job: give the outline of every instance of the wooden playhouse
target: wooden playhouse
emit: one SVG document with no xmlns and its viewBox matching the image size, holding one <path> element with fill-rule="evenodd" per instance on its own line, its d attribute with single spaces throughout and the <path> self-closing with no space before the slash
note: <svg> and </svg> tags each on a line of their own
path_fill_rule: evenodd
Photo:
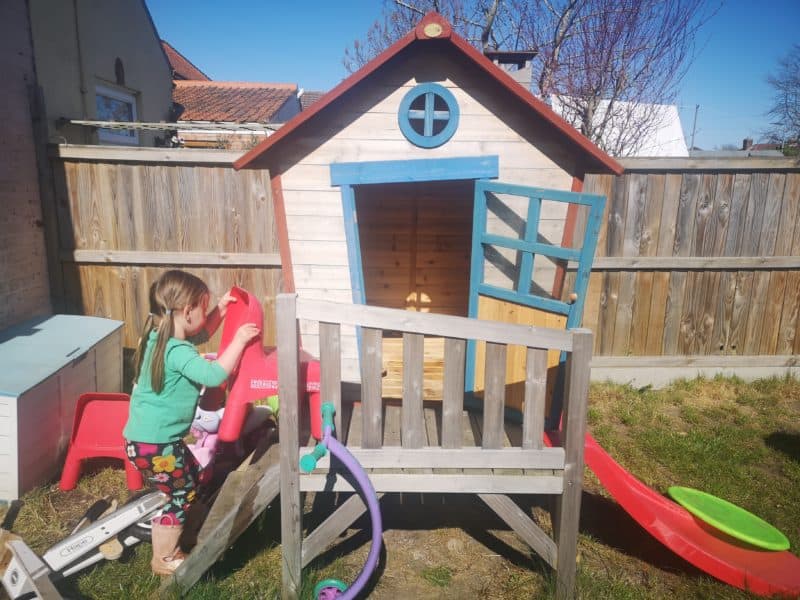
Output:
<svg viewBox="0 0 800 600">
<path fill-rule="evenodd" d="M 457 35 L 440 15 L 431 12 L 408 34 L 236 162 L 235 168 L 265 168 L 270 171 L 285 289 L 298 295 L 278 300 L 277 326 L 282 400 L 294 406 L 297 343 L 322 359 L 323 399 L 337 404 L 337 433 L 368 469 L 375 469 L 377 492 L 429 491 L 477 494 L 558 571 L 561 594 L 571 594 L 583 464 L 582 458 L 591 335 L 586 331 L 563 332 L 578 326 L 605 198 L 581 192 L 585 173 L 620 173 L 623 169 L 512 78 Z M 345 504 L 301 543 L 300 491 L 352 490 L 340 476 L 331 488 L 331 474 L 300 475 L 296 459 L 309 438 L 298 430 L 298 414 L 281 409 L 281 492 L 285 598 L 296 595 L 300 571 L 365 510 L 357 495 Z M 565 448 L 542 448 L 548 368 L 565 358 Z M 552 494 L 556 499 L 552 539 L 515 505 L 508 494 Z M 360 406 L 343 402 L 341 382 L 360 382 Z M 483 403 L 482 417 L 465 409 L 465 397 L 478 396 Z M 521 424 L 503 420 L 508 406 L 519 410 Z M 587 224 L 580 236 L 572 236 L 576 219 Z M 567 268 L 576 270 L 567 290 L 564 284 Z M 507 322 L 495 326 L 464 317 Z"/>
<path fill-rule="evenodd" d="M 576 131 L 502 69 L 461 39 L 439 15 L 431 14 L 404 37 L 240 159 L 233 166 L 267 168 L 271 174 L 285 289 L 306 297 L 462 316 L 482 316 L 505 321 L 562 327 L 570 307 L 560 301 L 574 290 L 562 290 L 566 254 L 532 257 L 519 244 L 503 243 L 503 238 L 542 243 L 536 252 L 562 244 L 580 249 L 583 240 L 571 240 L 571 222 L 590 205 L 568 203 L 579 198 L 585 173 L 621 173 L 622 167 Z M 354 330 L 343 332 L 343 377 L 358 381 L 357 338 Z M 384 365 L 388 371 L 384 384 L 391 391 L 395 342 L 387 333 Z M 302 331 L 305 349 L 318 353 L 318 333 L 314 327 Z M 437 371 L 438 341 L 426 342 L 429 370 Z M 532 309 L 529 297 L 546 299 L 534 307 L 548 310 L 547 316 Z M 483 208 L 487 223 L 481 232 L 476 211 Z M 481 284 L 492 284 L 493 292 L 481 290 Z M 578 297 L 575 308 L 582 311 L 583 297 Z"/>
</svg>

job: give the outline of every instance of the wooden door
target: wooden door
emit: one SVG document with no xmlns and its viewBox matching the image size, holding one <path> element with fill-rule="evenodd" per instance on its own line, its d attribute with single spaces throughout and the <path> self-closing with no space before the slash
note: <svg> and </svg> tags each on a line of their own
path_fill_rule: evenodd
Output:
<svg viewBox="0 0 800 600">
<path fill-rule="evenodd" d="M 572 328 L 580 325 L 588 280 L 594 255 L 605 198 L 601 196 L 530 187 L 491 181 L 479 180 L 475 185 L 468 316 L 477 318 L 553 328 Z M 561 246 L 561 237 L 547 230 L 548 213 L 572 203 L 588 209 L 586 235 L 572 247 Z M 510 408 L 522 409 L 525 377 L 525 348 L 510 347 L 507 352 L 506 403 Z M 480 395 L 484 386 L 485 345 L 472 343 L 468 346 L 466 372 L 467 391 Z M 553 287 L 546 284 L 559 268 L 569 267 L 577 269 L 572 289 L 563 291 L 559 297 L 555 297 Z M 555 371 L 561 358 L 557 352 L 551 352 L 547 360 L 551 372 Z M 551 393 L 556 381 L 554 374 L 548 377 L 548 387 Z"/>
<path fill-rule="evenodd" d="M 360 185 L 355 197 L 366 304 L 431 313 L 466 316 L 468 304 L 473 200 L 473 180 Z M 385 331 L 382 351 L 385 374 L 383 385 L 383 397 L 400 397 L 402 388 L 402 337 Z M 443 368 L 443 339 L 425 338 L 425 398 L 440 399 Z"/>
</svg>

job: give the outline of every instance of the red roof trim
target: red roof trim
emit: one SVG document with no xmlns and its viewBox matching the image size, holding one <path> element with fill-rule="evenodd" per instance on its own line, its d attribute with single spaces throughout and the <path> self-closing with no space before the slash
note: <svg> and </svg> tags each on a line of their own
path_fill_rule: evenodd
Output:
<svg viewBox="0 0 800 600">
<path fill-rule="evenodd" d="M 292 133 L 296 129 L 375 71 L 410 44 L 418 39 L 447 39 L 471 59 L 487 73 L 555 127 L 598 162 L 616 174 L 622 174 L 624 168 L 612 158 L 587 139 L 543 102 L 536 98 L 506 73 L 481 54 L 465 40 L 455 33 L 448 22 L 439 13 L 429 12 L 415 28 L 360 69 L 327 93 L 307 110 L 300 113 L 291 119 L 275 133 L 235 161 L 233 165 L 237 170 L 246 166 L 270 148 Z M 441 31 L 428 27 L 432 24 L 440 25 Z"/>
<path fill-rule="evenodd" d="M 570 124 L 556 113 L 545 103 L 526 90 L 515 80 L 503 70 L 498 67 L 465 40 L 457 35 L 452 35 L 451 41 L 496 80 L 543 117 L 598 161 L 618 175 L 624 173 L 624 168 L 616 161 L 579 132 Z"/>
<path fill-rule="evenodd" d="M 235 170 L 241 169 L 289 134 L 305 122 L 309 120 L 335 100 L 379 68 L 392 57 L 416 39 L 413 30 L 377 56 L 363 67 L 344 80 L 338 85 L 324 95 L 307 110 L 296 115 L 277 131 L 245 154 L 232 164 Z"/>
</svg>

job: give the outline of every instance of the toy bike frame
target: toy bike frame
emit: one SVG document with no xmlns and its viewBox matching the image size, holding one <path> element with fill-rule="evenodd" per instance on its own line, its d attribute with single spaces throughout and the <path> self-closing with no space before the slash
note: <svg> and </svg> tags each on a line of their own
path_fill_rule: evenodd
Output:
<svg viewBox="0 0 800 600">
<path fill-rule="evenodd" d="M 12 600 L 32 593 L 43 599 L 61 597 L 55 589 L 53 582 L 71 575 L 104 559 L 100 546 L 115 537 L 127 548 L 141 541 L 144 536 L 137 534 L 137 526 L 150 521 L 168 501 L 169 497 L 161 492 L 151 492 L 126 504 L 119 509 L 91 523 L 54 545 L 39 558 L 22 540 L 9 541 L 7 545 L 13 556 L 2 578 L 3 585 Z"/>
</svg>

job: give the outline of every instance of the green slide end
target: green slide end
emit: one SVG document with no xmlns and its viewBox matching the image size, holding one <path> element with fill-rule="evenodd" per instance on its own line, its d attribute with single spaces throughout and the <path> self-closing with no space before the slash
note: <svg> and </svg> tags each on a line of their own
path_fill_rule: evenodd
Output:
<svg viewBox="0 0 800 600">
<path fill-rule="evenodd" d="M 710 494 L 695 489 L 678 486 L 673 486 L 668 488 L 669 495 L 694 516 L 736 539 L 744 541 L 752 545 L 769 550 L 780 551 L 789 549 L 790 543 L 786 536 L 773 526 L 755 515 L 731 503 Z"/>
</svg>

